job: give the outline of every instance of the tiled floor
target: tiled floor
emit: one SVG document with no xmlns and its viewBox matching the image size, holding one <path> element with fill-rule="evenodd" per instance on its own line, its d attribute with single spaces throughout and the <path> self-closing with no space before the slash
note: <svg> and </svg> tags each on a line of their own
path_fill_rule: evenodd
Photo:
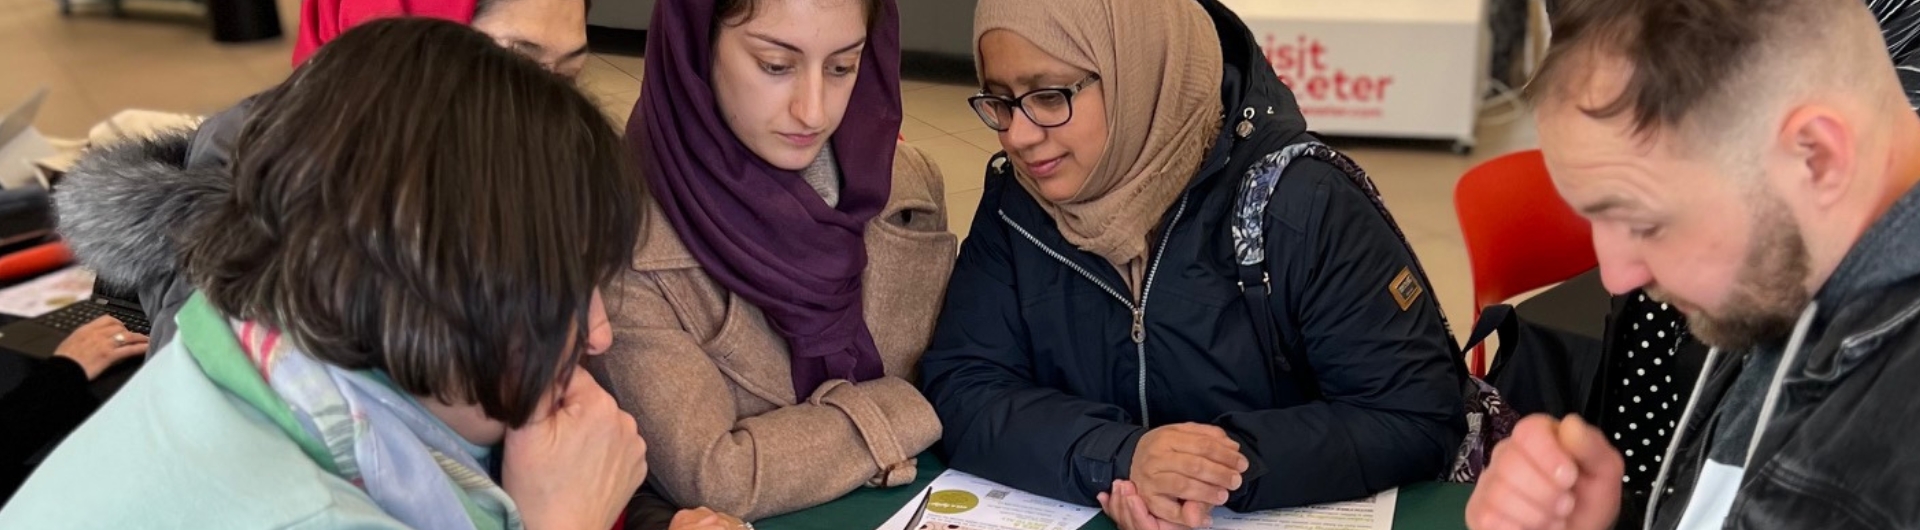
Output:
<svg viewBox="0 0 1920 530">
<path fill-rule="evenodd" d="M 80 137 L 93 124 L 122 109 L 133 108 L 199 113 L 214 112 L 287 76 L 291 39 L 262 44 L 219 45 L 212 42 L 190 3 L 129 1 L 130 19 L 111 19 L 98 9 L 85 9 L 71 18 L 58 15 L 54 0 L 0 0 L 0 106 L 10 106 L 43 85 L 53 91 L 37 122 L 43 132 L 60 137 Z M 1350 145 L 1347 151 L 1371 171 L 1433 277 L 1440 300 L 1463 335 L 1471 317 L 1470 279 L 1464 248 L 1450 200 L 1456 179 L 1472 165 L 1486 158 L 1533 144 L 1532 132 L 1522 122 L 1509 124 L 1483 123 L 1479 149 L 1471 156 L 1456 156 L 1440 150 L 1398 149 Z M 945 173 L 953 227 L 964 232 L 981 194 L 983 167 L 990 153 L 998 150 L 996 136 L 976 119 L 963 103 L 973 87 L 910 80 L 904 83 L 906 120 L 902 133 L 907 140 L 928 153 Z M 597 53 L 581 79 L 581 87 L 599 102 L 616 124 L 624 124 L 640 89 L 642 58 Z M 281 15 L 291 29 L 299 0 L 281 0 Z"/>
</svg>

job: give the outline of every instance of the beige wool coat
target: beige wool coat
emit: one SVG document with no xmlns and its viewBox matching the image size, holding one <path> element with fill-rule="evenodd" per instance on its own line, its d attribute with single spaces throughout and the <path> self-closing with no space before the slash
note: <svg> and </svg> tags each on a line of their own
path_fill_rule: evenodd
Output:
<svg viewBox="0 0 1920 530">
<path fill-rule="evenodd" d="M 647 234 L 630 267 L 615 283 L 607 299 L 615 336 L 613 348 L 593 361 L 592 368 L 625 410 L 634 416 L 648 445 L 649 482 L 681 507 L 703 506 L 753 520 L 816 506 L 864 486 L 897 486 L 913 481 L 916 456 L 938 440 L 942 427 L 933 409 L 913 384 L 915 368 L 927 347 L 956 256 L 958 239 L 948 231 L 943 179 L 927 156 L 902 143 L 897 146 L 891 199 L 864 235 L 870 264 L 863 277 L 865 317 L 884 363 L 886 378 L 864 382 L 830 381 L 810 396 L 794 396 L 787 344 L 770 327 L 759 309 L 721 286 L 705 273 L 654 204 L 648 204 Z"/>
</svg>

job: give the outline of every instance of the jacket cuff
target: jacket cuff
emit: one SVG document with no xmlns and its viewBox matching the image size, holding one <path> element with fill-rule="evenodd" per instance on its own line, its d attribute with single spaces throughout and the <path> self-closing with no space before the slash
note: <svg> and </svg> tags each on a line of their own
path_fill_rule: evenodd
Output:
<svg viewBox="0 0 1920 530">
<path fill-rule="evenodd" d="M 1228 430 L 1228 436 L 1238 443 L 1242 454 L 1247 460 L 1249 464 L 1247 471 L 1242 474 L 1243 482 L 1240 488 L 1230 492 L 1226 507 L 1238 510 L 1246 507 L 1257 480 L 1263 477 L 1269 472 L 1269 468 L 1259 456 L 1254 443 L 1254 439 Z"/>
<path fill-rule="evenodd" d="M 892 437 L 904 457 L 900 460 L 882 465 L 874 480 L 877 487 L 887 487 L 911 484 L 917 477 L 916 456 L 925 451 L 940 439 L 943 427 L 936 412 L 920 391 L 911 383 L 898 377 L 884 377 L 855 384 L 863 396 L 875 403 L 888 420 L 891 430 L 885 434 Z"/>
<path fill-rule="evenodd" d="M 58 382 L 58 388 L 85 388 L 89 383 L 84 367 L 74 360 L 64 356 L 52 356 L 36 368 L 35 372 L 44 372 L 44 374 L 35 374 L 39 377 L 46 377 L 48 382 Z M 80 393 L 85 393 L 83 389 Z"/>
<path fill-rule="evenodd" d="M 1099 493 L 1110 491 L 1114 480 L 1123 480 L 1128 478 L 1134 453 L 1140 438 L 1147 431 L 1143 427 L 1121 423 L 1107 423 L 1088 432 L 1075 444 L 1073 468 L 1080 487 L 1087 492 L 1090 499 Z"/>
<path fill-rule="evenodd" d="M 870 454 L 878 471 L 875 476 L 869 478 L 869 483 L 889 484 L 903 474 L 912 476 L 913 460 L 896 438 L 895 425 L 884 409 L 856 385 L 845 380 L 832 380 L 819 387 L 809 401 L 814 404 L 829 406 L 839 410 L 848 417 Z"/>
</svg>

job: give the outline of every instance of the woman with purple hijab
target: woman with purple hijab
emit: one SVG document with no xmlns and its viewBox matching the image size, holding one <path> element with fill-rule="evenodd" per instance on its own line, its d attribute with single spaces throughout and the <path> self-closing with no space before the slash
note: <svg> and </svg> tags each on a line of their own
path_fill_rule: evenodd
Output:
<svg viewBox="0 0 1920 530">
<path fill-rule="evenodd" d="M 947 229 L 942 179 L 928 157 L 897 141 L 902 118 L 898 16 L 895 0 L 663 0 L 656 5 L 647 44 L 645 82 L 627 131 L 652 189 L 647 234 L 610 303 L 618 345 L 593 367 L 649 440 L 653 487 L 680 507 L 704 507 L 754 520 L 822 504 L 858 488 L 899 486 L 915 479 L 915 457 L 940 437 L 940 421 L 911 381 L 917 361 L 926 348 L 955 257 L 957 240 Z"/>
</svg>

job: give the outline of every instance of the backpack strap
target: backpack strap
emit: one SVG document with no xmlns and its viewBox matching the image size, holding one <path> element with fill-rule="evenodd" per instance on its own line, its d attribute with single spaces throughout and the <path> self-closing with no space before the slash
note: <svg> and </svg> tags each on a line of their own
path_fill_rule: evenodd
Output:
<svg viewBox="0 0 1920 530">
<path fill-rule="evenodd" d="M 1315 141 L 1288 145 L 1252 164 L 1241 183 L 1234 210 L 1235 218 L 1232 224 L 1238 284 L 1251 314 L 1255 330 L 1273 376 L 1277 380 L 1284 375 L 1291 375 L 1310 401 L 1323 396 L 1310 364 L 1297 352 L 1291 351 L 1280 338 L 1272 298 L 1272 280 L 1266 242 L 1266 210 L 1279 180 L 1293 161 L 1308 158 L 1325 162 L 1339 170 L 1368 197 L 1410 256 L 1413 270 L 1426 285 L 1433 285 L 1413 248 L 1382 199 L 1377 187 L 1364 170 L 1350 158 L 1328 145 Z M 1442 313 L 1440 317 L 1451 343 L 1453 329 Z M 1456 346 L 1455 358 L 1464 370 L 1464 358 Z"/>
<path fill-rule="evenodd" d="M 1510 358 L 1509 354 L 1513 345 L 1517 342 L 1519 320 L 1512 305 L 1504 304 L 1496 304 L 1483 308 L 1478 321 L 1476 321 L 1467 342 L 1462 350 L 1470 350 L 1481 345 L 1485 340 L 1497 332 L 1502 342 L 1495 354 L 1496 359 Z"/>
<path fill-rule="evenodd" d="M 1267 265 L 1265 242 L 1266 209 L 1278 181 L 1303 144 L 1292 144 L 1254 163 L 1247 172 L 1237 195 L 1231 232 L 1234 240 L 1237 283 L 1243 294 L 1244 305 L 1248 308 L 1258 344 L 1268 367 L 1270 377 L 1276 382 L 1290 377 L 1307 401 L 1321 400 L 1323 394 L 1309 362 L 1286 345 L 1280 335 L 1272 300 L 1272 277 Z M 1281 398 L 1277 383 L 1274 387 L 1276 404 Z"/>
<path fill-rule="evenodd" d="M 1322 397 L 1317 378 L 1306 360 L 1297 358 L 1292 349 L 1287 347 L 1279 336 L 1271 300 L 1272 290 L 1270 274 L 1258 265 L 1241 265 L 1237 268 L 1238 282 L 1245 304 L 1249 309 L 1256 337 L 1272 378 L 1277 381 L 1284 377 L 1291 376 L 1306 399 L 1316 401 Z M 1276 402 L 1280 396 L 1275 386 Z"/>
</svg>

